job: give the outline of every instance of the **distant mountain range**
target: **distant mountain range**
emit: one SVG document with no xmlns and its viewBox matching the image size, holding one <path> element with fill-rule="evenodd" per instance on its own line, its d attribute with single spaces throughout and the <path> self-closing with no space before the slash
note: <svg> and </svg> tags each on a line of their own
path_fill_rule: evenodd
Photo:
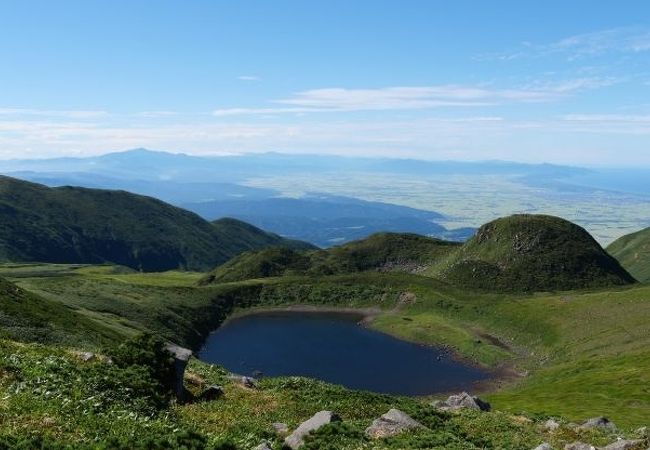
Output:
<svg viewBox="0 0 650 450">
<path fill-rule="evenodd" d="M 124 192 L 72 187 L 49 188 L 45 186 L 7 177 L 0 177 L 0 261 L 30 261 L 61 263 L 113 263 L 145 271 L 159 271 L 172 269 L 207 270 L 244 251 L 278 245 L 283 245 L 295 248 L 310 248 L 309 244 L 288 240 L 233 219 L 225 219 L 210 223 L 195 214 L 153 198 Z"/>
<path fill-rule="evenodd" d="M 590 174 L 590 170 L 582 168 L 549 164 L 527 164 L 499 161 L 464 162 L 450 161 L 426 161 L 409 159 L 348 157 L 325 155 L 309 155 L 270 153 L 248 154 L 232 156 L 193 156 L 180 153 L 171 153 L 141 149 L 128 150 L 94 157 L 72 157 L 32 160 L 10 160 L 0 161 L 0 169 L 3 173 L 27 171 L 43 173 L 92 173 L 114 178 L 158 181 L 162 180 L 192 182 L 214 182 L 216 177 L 220 182 L 240 182 L 248 177 L 257 176 L 287 175 L 293 173 L 356 172 L 422 175 L 443 174 L 504 174 L 535 175 L 547 177 L 564 177 Z"/>
<path fill-rule="evenodd" d="M 449 229 L 442 224 L 446 221 L 455 221 L 437 212 L 316 192 L 297 198 L 287 198 L 277 190 L 248 186 L 250 180 L 276 176 L 339 174 L 349 174 L 351 178 L 365 174 L 421 177 L 446 175 L 503 177 L 548 192 L 580 192 L 587 196 L 598 190 L 621 190 L 643 195 L 650 174 L 644 169 L 624 171 L 593 169 L 545 164 L 524 164 L 500 161 L 465 162 L 375 158 L 355 158 L 319 155 L 292 155 L 272 153 L 203 157 L 139 149 L 91 157 L 0 161 L 0 173 L 52 186 L 70 185 L 104 189 L 118 189 L 154 197 L 195 212 L 208 220 L 226 217 L 238 218 L 259 227 L 290 238 L 305 240 L 322 247 L 335 245 L 362 238 L 379 231 L 411 232 L 439 238 L 462 241 L 470 237 L 476 229 L 471 228 Z"/>
</svg>

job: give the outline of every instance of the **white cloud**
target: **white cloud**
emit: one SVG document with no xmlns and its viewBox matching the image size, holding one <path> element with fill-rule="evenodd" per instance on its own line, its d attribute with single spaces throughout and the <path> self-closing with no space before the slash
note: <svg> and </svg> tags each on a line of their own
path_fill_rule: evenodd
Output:
<svg viewBox="0 0 650 450">
<path fill-rule="evenodd" d="M 480 60 L 497 60 L 506 61 L 529 57 L 538 57 L 558 55 L 573 60 L 613 53 L 629 53 L 633 54 L 650 51 L 650 30 L 646 27 L 618 27 L 570 36 L 555 42 L 543 44 L 533 44 L 529 42 L 522 43 L 519 48 L 513 51 L 484 54 L 476 57 Z"/>
<path fill-rule="evenodd" d="M 108 115 L 107 111 L 95 110 L 53 110 L 37 109 L 15 108 L 0 108 L 0 116 L 38 116 L 58 118 L 83 119 L 88 118 L 95 118 Z"/>
<path fill-rule="evenodd" d="M 610 114 L 571 114 L 563 117 L 563 119 L 567 121 L 584 122 L 619 123 L 623 122 L 632 123 L 646 123 L 650 124 L 650 115 L 632 115 Z"/>
<path fill-rule="evenodd" d="M 486 106 L 512 102 L 520 103 L 541 102 L 557 99 L 571 92 L 604 86 L 613 82 L 594 78 L 582 78 L 558 83 L 510 89 L 501 89 L 476 86 L 448 85 L 404 87 L 390 87 L 371 89 L 326 88 L 309 90 L 296 93 L 290 98 L 271 101 L 284 107 L 234 108 L 217 109 L 212 113 L 216 116 L 231 116 L 238 115 L 337 112 L 410 110 L 433 109 L 443 107 L 469 107 Z"/>
</svg>

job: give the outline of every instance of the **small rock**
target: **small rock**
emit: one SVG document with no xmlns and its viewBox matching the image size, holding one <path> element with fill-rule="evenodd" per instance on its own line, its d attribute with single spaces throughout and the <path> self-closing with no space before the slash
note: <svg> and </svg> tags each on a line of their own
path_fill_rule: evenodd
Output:
<svg viewBox="0 0 650 450">
<path fill-rule="evenodd" d="M 646 438 L 650 437 L 650 434 L 648 433 L 648 429 L 645 425 L 644 427 L 641 427 L 636 430 L 635 429 L 635 434 L 640 437 L 645 438 Z"/>
<path fill-rule="evenodd" d="M 545 442 L 536 447 L 534 450 L 552 450 L 552 446 L 548 443 Z"/>
<path fill-rule="evenodd" d="M 601 450 L 628 450 L 640 447 L 644 442 L 644 440 L 629 440 L 621 439 L 617 441 L 606 446 Z"/>
<path fill-rule="evenodd" d="M 268 443 L 269 442 L 264 441 L 254 448 L 253 450 L 272 450 L 272 449 Z"/>
<path fill-rule="evenodd" d="M 280 435 L 286 435 L 289 433 L 289 429 L 286 423 L 277 422 L 272 424 L 272 426 L 275 432 Z"/>
<path fill-rule="evenodd" d="M 373 438 L 382 438 L 396 435 L 406 430 L 423 427 L 424 426 L 402 411 L 395 409 L 390 409 L 387 413 L 376 419 L 372 423 L 365 431 L 367 435 Z"/>
<path fill-rule="evenodd" d="M 188 362 L 191 357 L 193 353 L 190 349 L 184 348 L 174 344 L 169 344 L 165 345 L 164 349 L 170 353 L 171 353 L 174 358 L 184 362 Z"/>
<path fill-rule="evenodd" d="M 548 432 L 552 432 L 557 430 L 560 426 L 560 425 L 556 420 L 552 419 L 548 419 L 543 425 L 543 430 Z"/>
<path fill-rule="evenodd" d="M 612 431 L 616 430 L 615 424 L 605 417 L 597 417 L 588 420 L 581 425 L 578 429 L 584 430 L 596 428 L 606 429 Z"/>
<path fill-rule="evenodd" d="M 96 359 L 96 355 L 94 353 L 90 352 L 83 352 L 79 354 L 79 357 L 82 361 L 87 362 L 93 361 Z"/>
<path fill-rule="evenodd" d="M 432 403 L 432 406 L 442 410 L 446 410 L 455 411 L 464 408 L 481 410 L 482 411 L 490 411 L 491 407 L 489 403 L 484 401 L 477 397 L 472 396 L 466 392 L 462 392 L 461 394 L 450 396 L 446 401 L 442 402 L 439 401 Z"/>
<path fill-rule="evenodd" d="M 569 444 L 565 445 L 564 450 L 595 450 L 595 447 L 589 444 L 581 442 L 576 442 Z"/>
<path fill-rule="evenodd" d="M 327 424 L 340 421 L 340 417 L 331 411 L 320 411 L 309 419 L 298 426 L 298 428 L 285 439 L 285 444 L 293 450 L 297 449 L 304 443 L 304 439 L 310 432 L 314 431 Z"/>
<path fill-rule="evenodd" d="M 204 401 L 212 401 L 218 399 L 224 395 L 224 391 L 222 387 L 217 385 L 211 385 L 199 395 L 199 400 Z"/>
<path fill-rule="evenodd" d="M 246 376 L 242 376 L 234 374 L 230 374 L 228 378 L 234 382 L 242 385 L 248 388 L 256 388 L 257 386 L 257 381 L 255 378 Z"/>
</svg>

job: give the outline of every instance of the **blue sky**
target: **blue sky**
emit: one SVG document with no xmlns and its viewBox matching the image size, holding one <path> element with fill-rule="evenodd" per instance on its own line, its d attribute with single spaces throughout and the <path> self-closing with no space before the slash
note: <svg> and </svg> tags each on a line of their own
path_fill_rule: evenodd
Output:
<svg viewBox="0 0 650 450">
<path fill-rule="evenodd" d="M 499 159 L 591 165 L 650 166 L 650 4 L 646 1 L 597 2 L 593 1 L 332 1 L 52 1 L 6 0 L 0 3 L 0 158 L 95 154 L 140 147 L 196 154 L 223 154 L 270 151 L 471 160 Z"/>
</svg>

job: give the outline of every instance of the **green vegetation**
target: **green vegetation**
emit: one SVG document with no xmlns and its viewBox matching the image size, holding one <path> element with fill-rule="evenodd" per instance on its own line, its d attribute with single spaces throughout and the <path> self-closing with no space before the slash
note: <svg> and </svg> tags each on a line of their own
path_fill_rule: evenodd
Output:
<svg viewBox="0 0 650 450">
<path fill-rule="evenodd" d="M 119 338 L 118 334 L 102 324 L 91 320 L 71 310 L 59 302 L 45 299 L 24 290 L 0 277 L 0 337 L 13 339 L 22 341 L 60 343 L 64 344 L 85 343 L 98 343 L 107 342 Z"/>
<path fill-rule="evenodd" d="M 490 222 L 480 227 L 476 235 L 441 263 L 430 268 L 429 274 L 466 288 L 490 290 L 500 292 L 515 291 L 519 292 L 530 291 L 564 290 L 629 284 L 635 281 L 584 229 L 570 222 L 556 217 L 539 215 L 515 215 Z"/>
<path fill-rule="evenodd" d="M 560 219 L 543 216 L 515 216 L 485 225 L 474 238 L 463 246 L 418 236 L 385 233 L 329 250 L 301 252 L 279 246 L 243 254 L 211 272 L 211 280 L 196 272 L 139 273 L 123 266 L 66 264 L 6 264 L 0 267 L 0 406 L 0 448 L 75 446 L 97 448 L 252 448 L 266 438 L 278 450 L 282 441 L 271 430 L 272 422 L 284 421 L 292 428 L 319 410 L 330 409 L 342 415 L 344 423 L 326 426 L 308 440 L 306 449 L 533 448 L 545 440 L 560 448 L 566 443 L 581 439 L 600 446 L 610 442 L 614 436 L 575 430 L 565 425 L 555 434 L 544 433 L 539 424 L 549 416 L 560 417 L 563 424 L 605 414 L 626 431 L 650 423 L 650 332 L 650 286 L 638 284 L 582 229 Z M 177 404 L 168 397 L 168 356 L 159 349 L 163 339 L 197 349 L 211 331 L 231 314 L 253 309 L 285 308 L 296 305 L 362 309 L 375 312 L 367 326 L 416 342 L 445 346 L 467 359 L 507 377 L 496 381 L 486 396 L 497 412 L 443 414 L 428 405 L 428 399 L 405 398 L 352 391 L 317 381 L 298 378 L 264 379 L 256 390 L 231 382 L 222 368 L 192 361 L 186 383 L 194 394 L 215 383 L 224 387 L 225 396 L 215 401 Z M 407 412 L 430 428 L 372 442 L 362 432 L 370 422 L 393 406 Z M 103 355 L 85 364 L 76 356 L 79 350 L 94 349 L 114 359 L 111 365 Z M 143 330 L 158 336 L 138 337 Z M 131 345 L 114 348 L 130 338 Z"/>
<path fill-rule="evenodd" d="M 242 254 L 215 269 L 202 280 L 203 284 L 238 281 L 279 276 L 305 275 L 316 276 L 343 274 L 373 270 L 390 271 L 416 272 L 440 260 L 461 244 L 407 233 L 377 233 L 365 239 L 328 249 L 302 253 L 286 248 L 271 248 Z"/>
<path fill-rule="evenodd" d="M 282 421 L 292 429 L 321 409 L 336 410 L 344 422 L 323 427 L 307 439 L 304 449 L 374 449 L 378 450 L 399 449 L 529 449 L 547 440 L 561 449 L 564 443 L 580 439 L 601 445 L 613 441 L 615 436 L 599 431 L 574 431 L 566 427 L 552 434 L 541 431 L 542 416 L 522 416 L 499 412 L 485 413 L 470 411 L 453 414 L 439 412 L 422 400 L 355 391 L 313 380 L 295 377 L 262 380 L 254 390 L 230 381 L 223 369 L 193 360 L 186 375 L 186 385 L 195 395 L 210 385 L 223 385 L 224 396 L 214 401 L 180 404 L 169 400 L 157 379 L 150 374 L 153 366 L 139 361 L 138 354 L 154 351 L 151 340 L 140 340 L 126 344 L 126 354 L 134 355 L 129 364 L 111 364 L 104 355 L 85 363 L 73 352 L 58 347 L 19 344 L 0 340 L 0 448 L 87 449 L 162 449 L 175 448 L 198 449 L 251 449 L 265 439 L 277 450 L 281 449 L 282 439 L 272 431 L 272 423 Z M 400 408 L 427 427 L 386 439 L 371 440 L 364 435 L 364 428 L 390 408 Z"/>
<path fill-rule="evenodd" d="M 299 248 L 312 247 L 307 244 L 290 241 L 235 220 L 222 220 L 212 224 L 189 212 L 152 198 L 124 192 L 70 187 L 51 188 L 7 177 L 0 177 L 0 260 L 18 262 L 89 263 L 113 263 L 145 271 L 159 271 L 176 269 L 207 270 L 244 251 L 275 245 L 285 245 Z"/>
<path fill-rule="evenodd" d="M 640 426 L 650 421 L 650 404 L 647 393 L 647 372 L 650 342 L 647 324 L 650 320 L 650 288 L 642 285 L 550 294 L 503 294 L 468 291 L 435 279 L 415 274 L 368 272 L 316 277 L 303 276 L 281 277 L 199 286 L 194 283 L 198 275 L 179 279 L 178 273 L 160 274 L 113 273 L 105 267 L 97 272 L 86 266 L 67 273 L 59 266 L 32 267 L 36 275 L 11 278 L 24 290 L 32 292 L 86 319 L 92 327 L 110 330 L 117 342 L 142 330 L 150 330 L 174 342 L 197 348 L 212 329 L 233 312 L 246 309 L 309 305 L 344 308 L 373 308 L 378 312 L 368 326 L 412 341 L 446 346 L 468 359 L 498 370 L 505 366 L 517 372 L 529 372 L 528 376 L 515 378 L 487 396 L 499 410 L 517 413 L 559 415 L 575 421 L 604 413 L 623 426 Z M 9 266 L 6 270 L 16 273 L 16 266 Z M 91 339 L 87 335 L 79 337 L 78 341 Z M 54 271 L 60 275 L 40 276 Z"/>
<path fill-rule="evenodd" d="M 607 251 L 618 260 L 623 267 L 638 280 L 642 282 L 650 281 L 650 227 L 622 237 L 615 241 L 607 247 Z"/>
</svg>

